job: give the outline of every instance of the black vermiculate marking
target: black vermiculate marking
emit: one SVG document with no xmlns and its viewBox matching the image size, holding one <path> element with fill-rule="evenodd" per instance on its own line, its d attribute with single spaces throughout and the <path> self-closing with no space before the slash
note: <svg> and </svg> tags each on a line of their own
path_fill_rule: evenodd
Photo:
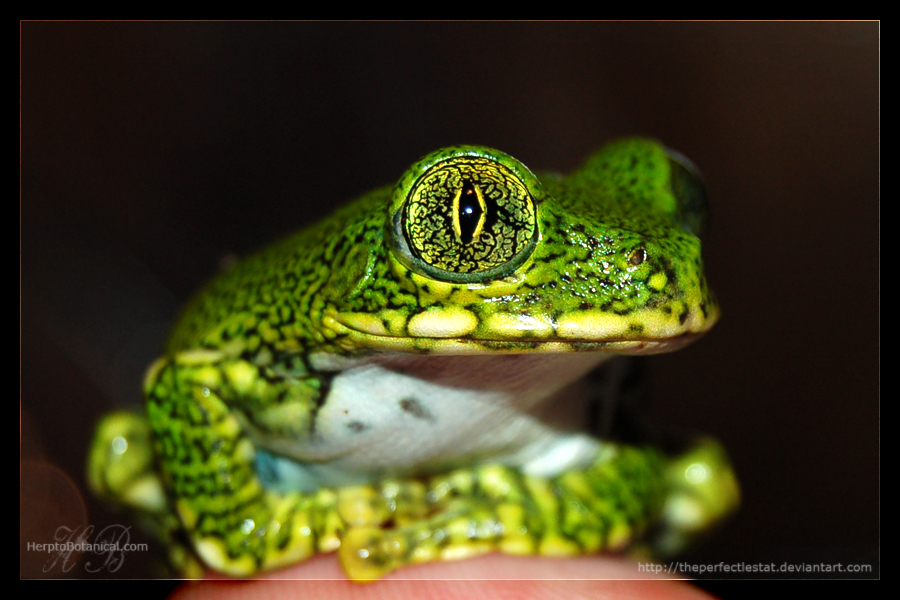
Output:
<svg viewBox="0 0 900 600">
<path fill-rule="evenodd" d="M 310 426 L 310 435 L 316 434 L 317 426 L 317 417 L 318 413 L 327 401 L 335 373 L 325 373 L 316 371 L 312 371 L 319 381 L 319 393 L 310 412 L 309 418 Z"/>
</svg>

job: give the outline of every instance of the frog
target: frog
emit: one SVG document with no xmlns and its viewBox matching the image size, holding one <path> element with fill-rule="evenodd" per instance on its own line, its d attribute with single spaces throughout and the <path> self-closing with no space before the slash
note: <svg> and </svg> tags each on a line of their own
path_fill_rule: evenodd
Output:
<svg viewBox="0 0 900 600">
<path fill-rule="evenodd" d="M 716 323 L 721 312 L 704 274 L 700 243 L 707 224 L 708 200 L 702 178 L 691 161 L 652 138 L 625 138 L 604 145 L 571 174 L 535 173 L 509 154 L 483 146 L 461 145 L 435 150 L 409 167 L 395 185 L 378 188 L 214 277 L 183 309 L 161 357 L 146 371 L 143 412 L 115 411 L 99 422 L 86 469 L 93 493 L 130 512 L 164 542 L 170 564 L 185 577 L 200 577 L 208 569 L 243 578 L 335 551 L 349 578 L 372 581 L 408 564 L 473 557 L 488 552 L 555 557 L 614 551 L 662 557 L 681 551 L 736 510 L 741 492 L 723 447 L 702 435 L 671 448 L 635 433 L 643 402 L 627 402 L 628 389 L 599 394 L 614 384 L 617 361 L 676 350 L 698 339 Z M 629 424 L 620 436 L 611 420 Z"/>
</svg>

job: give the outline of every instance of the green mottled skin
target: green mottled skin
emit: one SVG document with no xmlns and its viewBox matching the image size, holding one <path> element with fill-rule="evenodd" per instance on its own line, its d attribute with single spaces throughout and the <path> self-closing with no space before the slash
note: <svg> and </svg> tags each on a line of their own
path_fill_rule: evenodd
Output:
<svg viewBox="0 0 900 600">
<path fill-rule="evenodd" d="M 410 168 L 393 188 L 380 188 L 343 207 L 323 221 L 256 254 L 215 279 L 185 309 L 160 360 L 151 367 L 145 383 L 147 417 L 116 414 L 101 425 L 89 462 L 91 483 L 97 493 L 139 512 L 168 544 L 174 566 L 194 576 L 206 565 L 233 575 L 247 575 L 337 549 L 350 577 L 371 578 L 408 563 L 466 556 L 488 551 L 561 555 L 625 548 L 651 526 L 660 526 L 655 547 L 672 550 L 734 509 L 738 492 L 725 457 L 713 442 L 703 441 L 673 460 L 650 447 L 601 443 L 591 459 L 549 475 L 536 475 L 499 453 L 495 462 L 470 455 L 438 457 L 443 461 L 357 468 L 360 484 L 274 490 L 256 470 L 258 449 L 292 456 L 313 450 L 332 423 L 327 412 L 336 375 L 372 360 L 399 355 L 557 354 L 561 352 L 650 353 L 675 349 L 708 330 L 719 311 L 703 276 L 698 233 L 706 218 L 690 172 L 657 142 L 630 138 L 604 147 L 571 176 L 536 175 L 507 155 L 479 147 L 454 147 L 435 152 Z M 445 272 L 413 253 L 399 227 L 409 190 L 436 165 L 467 158 L 500 165 L 528 190 L 530 204 L 513 207 L 517 215 L 537 215 L 534 241 L 508 263 L 496 260 L 479 272 Z M 478 198 L 486 216 L 473 235 L 502 248 L 504 241 L 487 231 L 499 208 Z M 424 422 L 434 418 L 428 406 L 404 397 L 404 410 Z M 712 475 L 702 483 L 684 478 L 684 462 L 701 464 Z M 679 507 L 693 502 L 703 517 L 698 523 L 682 517 Z M 129 440 L 129 451 L 111 450 L 116 437 Z M 370 425 L 363 420 L 350 424 L 360 432 Z M 490 181 L 477 189 L 488 197 Z M 456 239 L 449 229 L 439 239 Z"/>
</svg>

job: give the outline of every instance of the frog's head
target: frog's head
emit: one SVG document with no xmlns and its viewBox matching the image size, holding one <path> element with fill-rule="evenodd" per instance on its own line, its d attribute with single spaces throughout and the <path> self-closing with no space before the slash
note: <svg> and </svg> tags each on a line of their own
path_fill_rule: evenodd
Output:
<svg viewBox="0 0 900 600">
<path fill-rule="evenodd" d="M 629 139 L 606 146 L 569 178 L 551 174 L 539 178 L 515 158 L 490 148 L 460 145 L 433 152 L 411 167 L 394 187 L 387 208 L 381 199 L 379 216 L 366 219 L 347 255 L 358 259 L 335 276 L 345 283 L 323 315 L 323 326 L 346 349 L 371 349 L 448 354 L 458 353 L 599 350 L 621 353 L 657 353 L 683 345 L 709 329 L 719 317 L 718 307 L 703 277 L 699 234 L 705 225 L 706 197 L 698 174 L 687 160 L 651 140 Z"/>
</svg>

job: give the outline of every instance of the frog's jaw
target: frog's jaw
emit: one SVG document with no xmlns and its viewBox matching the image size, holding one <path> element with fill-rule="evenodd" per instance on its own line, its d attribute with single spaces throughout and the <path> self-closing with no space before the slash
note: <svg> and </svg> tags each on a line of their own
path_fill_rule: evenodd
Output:
<svg viewBox="0 0 900 600">
<path fill-rule="evenodd" d="M 705 307 L 686 308 L 681 312 L 649 309 L 624 316 L 588 310 L 563 315 L 556 320 L 543 316 L 496 313 L 481 317 L 472 310 L 456 306 L 447 308 L 433 307 L 408 319 L 396 311 L 385 310 L 375 314 L 332 312 L 322 319 L 325 336 L 332 339 L 336 346 L 348 351 L 366 350 L 442 354 L 527 353 L 533 352 L 546 353 L 585 351 L 625 354 L 652 354 L 676 350 L 694 341 L 714 325 L 719 316 L 718 306 L 713 303 Z"/>
</svg>

